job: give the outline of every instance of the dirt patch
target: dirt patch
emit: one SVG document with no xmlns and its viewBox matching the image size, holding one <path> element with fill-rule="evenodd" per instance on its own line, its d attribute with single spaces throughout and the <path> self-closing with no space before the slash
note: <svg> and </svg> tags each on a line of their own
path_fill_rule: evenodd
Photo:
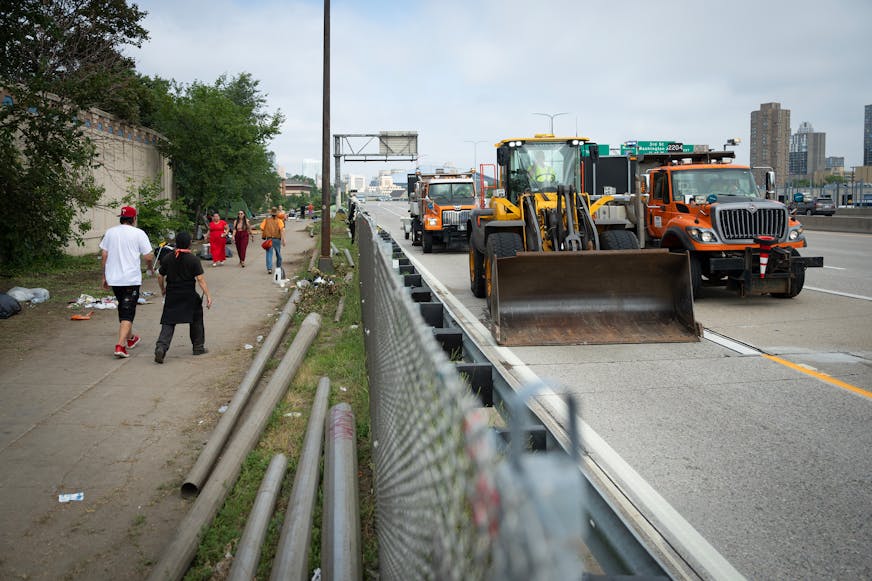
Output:
<svg viewBox="0 0 872 581">
<path fill-rule="evenodd" d="M 143 290 L 154 292 L 149 304 L 139 305 L 133 330 L 144 339 L 127 360 L 111 356 L 118 324 L 116 310 L 96 311 L 90 321 L 71 321 L 66 301 L 75 299 L 91 280 L 71 280 L 69 297 L 54 289 L 52 302 L 25 308 L 21 314 L 0 322 L 0 481 L 0 510 L 4 523 L 0 535 L 0 579 L 95 579 L 144 578 L 158 559 L 192 502 L 181 498 L 178 489 L 218 419 L 220 406 L 229 401 L 257 348 L 257 335 L 265 335 L 290 294 L 271 282 L 258 240 L 252 240 L 244 270 L 232 259 L 216 269 L 203 262 L 215 305 L 205 316 L 207 356 L 193 357 L 186 325 L 180 325 L 164 365 L 154 364 L 152 354 L 158 332 L 161 307 L 155 279 L 145 280 Z M 286 271 L 293 272 L 306 267 L 315 241 L 304 229 L 304 221 L 289 223 L 288 245 L 284 250 Z M 84 492 L 84 500 L 60 504 L 58 494 Z"/>
</svg>

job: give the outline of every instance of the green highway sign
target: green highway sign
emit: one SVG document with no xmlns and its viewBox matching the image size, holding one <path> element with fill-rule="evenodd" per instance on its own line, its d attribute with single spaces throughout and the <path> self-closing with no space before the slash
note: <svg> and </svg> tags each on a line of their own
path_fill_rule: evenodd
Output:
<svg viewBox="0 0 872 581">
<path fill-rule="evenodd" d="M 671 141 L 637 141 L 635 146 L 625 144 L 620 147 L 621 155 L 635 154 L 637 155 L 671 153 L 692 153 L 694 150 L 694 145 Z"/>
</svg>

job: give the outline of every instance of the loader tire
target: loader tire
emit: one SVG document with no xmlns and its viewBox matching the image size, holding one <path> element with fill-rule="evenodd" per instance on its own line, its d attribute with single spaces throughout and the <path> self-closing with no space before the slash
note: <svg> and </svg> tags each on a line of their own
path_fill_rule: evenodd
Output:
<svg viewBox="0 0 872 581">
<path fill-rule="evenodd" d="M 695 252 L 688 252 L 690 264 L 690 271 L 692 294 L 693 298 L 696 299 L 700 298 L 702 286 L 702 270 L 701 259 Z"/>
<path fill-rule="evenodd" d="M 424 231 L 422 239 L 422 249 L 425 254 L 432 253 L 433 245 L 433 236 L 432 232 L 428 231 Z"/>
<path fill-rule="evenodd" d="M 802 291 L 805 279 L 805 266 L 800 271 L 796 273 L 794 280 L 789 292 L 783 293 L 769 293 L 776 298 L 794 298 Z M 795 248 L 791 248 L 791 255 L 795 257 L 799 257 L 799 253 Z"/>
<path fill-rule="evenodd" d="M 485 264 L 485 276 L 486 296 L 489 300 L 491 298 L 493 285 L 492 272 L 492 266 L 497 258 L 512 257 L 523 250 L 523 243 L 520 236 L 516 233 L 504 232 L 499 232 L 490 235 L 486 241 L 487 253 Z"/>
<path fill-rule="evenodd" d="M 606 230 L 600 234 L 599 238 L 600 242 L 600 248 L 603 250 L 637 250 L 641 248 L 635 234 L 628 230 Z"/>
<path fill-rule="evenodd" d="M 483 253 L 478 251 L 474 244 L 469 239 L 469 261 L 470 289 L 473 295 L 477 298 L 486 298 L 486 287 L 484 265 L 485 257 Z"/>
</svg>

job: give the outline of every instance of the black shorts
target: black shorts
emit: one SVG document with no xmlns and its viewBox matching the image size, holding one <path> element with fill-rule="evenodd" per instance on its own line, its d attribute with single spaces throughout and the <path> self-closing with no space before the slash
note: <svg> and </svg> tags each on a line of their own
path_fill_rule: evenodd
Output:
<svg viewBox="0 0 872 581">
<path fill-rule="evenodd" d="M 140 286 L 113 286 L 112 288 L 118 302 L 118 317 L 119 321 L 128 321 L 133 322 L 139 297 Z"/>
</svg>

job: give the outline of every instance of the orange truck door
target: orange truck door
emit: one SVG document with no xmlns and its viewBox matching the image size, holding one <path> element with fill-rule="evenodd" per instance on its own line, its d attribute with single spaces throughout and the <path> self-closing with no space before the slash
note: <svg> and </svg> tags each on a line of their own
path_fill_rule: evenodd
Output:
<svg viewBox="0 0 872 581">
<path fill-rule="evenodd" d="M 659 171 L 651 174 L 651 196 L 648 205 L 648 232 L 655 238 L 662 238 L 668 221 L 667 214 L 667 204 L 670 202 L 668 188 L 668 175 L 666 171 Z"/>
</svg>

